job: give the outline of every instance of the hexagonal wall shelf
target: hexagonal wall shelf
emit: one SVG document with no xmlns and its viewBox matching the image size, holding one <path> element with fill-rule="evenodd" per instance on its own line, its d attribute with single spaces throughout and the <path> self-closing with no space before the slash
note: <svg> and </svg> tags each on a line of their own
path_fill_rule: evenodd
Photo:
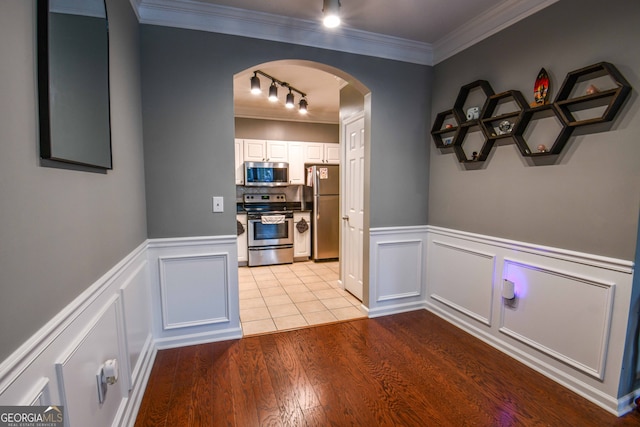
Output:
<svg viewBox="0 0 640 427">
<path fill-rule="evenodd" d="M 547 104 L 542 106 L 529 109 L 523 113 L 521 129 L 513 136 L 517 147 L 522 155 L 526 157 L 536 157 L 541 156 L 556 155 L 561 152 L 572 133 L 575 128 L 567 126 L 560 116 L 554 104 Z M 544 131 L 537 128 L 537 125 L 542 122 L 546 123 Z"/>
<path fill-rule="evenodd" d="M 631 90 L 631 86 L 614 65 L 607 62 L 602 62 L 568 73 L 559 91 L 555 101 L 560 115 L 565 123 L 570 127 L 580 126 L 611 121 L 615 116 L 629 94 Z M 607 87 L 597 87 L 594 81 L 602 81 Z M 600 78 L 609 76 L 609 81 Z M 584 90 L 578 86 L 586 86 Z"/>
<path fill-rule="evenodd" d="M 485 80 L 478 80 L 461 87 L 453 107 L 453 111 L 456 116 L 458 123 L 462 126 L 466 125 L 468 126 L 476 124 L 487 98 L 495 94 L 490 84 Z M 474 105 L 473 107 L 477 107 L 477 117 L 468 116 L 469 112 L 464 110 L 472 107 L 473 106 L 466 106 L 467 101 L 471 93 L 479 90 L 481 100 L 480 99 L 481 105 Z"/>
<path fill-rule="evenodd" d="M 437 114 L 431 132 L 432 137 L 437 148 L 447 148 L 451 146 L 456 138 L 459 128 L 458 123 L 452 110 L 448 110 Z"/>
<path fill-rule="evenodd" d="M 528 110 L 529 106 L 520 91 L 515 90 L 512 90 L 493 95 L 488 98 L 480 118 L 480 122 L 487 139 L 494 140 L 511 137 L 519 133 L 522 129 L 521 122 L 524 112 Z"/>
</svg>

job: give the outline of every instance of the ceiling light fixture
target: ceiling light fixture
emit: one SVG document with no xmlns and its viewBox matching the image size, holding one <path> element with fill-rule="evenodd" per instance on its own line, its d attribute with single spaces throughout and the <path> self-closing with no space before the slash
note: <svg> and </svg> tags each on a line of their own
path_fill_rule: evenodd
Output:
<svg viewBox="0 0 640 427">
<path fill-rule="evenodd" d="M 278 86 L 283 87 L 289 90 L 289 92 L 286 96 L 286 101 L 285 106 L 289 109 L 295 108 L 295 98 L 293 92 L 297 92 L 301 97 L 299 104 L 299 112 L 302 114 L 306 114 L 308 110 L 308 103 L 306 99 L 307 94 L 292 86 L 288 83 L 271 76 L 259 70 L 256 70 L 253 77 L 251 77 L 251 92 L 255 94 L 261 93 L 260 86 L 260 80 L 258 74 L 263 76 L 272 81 L 269 88 L 269 100 L 275 103 L 278 99 L 277 90 Z"/>
<path fill-rule="evenodd" d="M 308 110 L 307 111 L 308 104 L 305 98 L 302 98 L 299 103 L 299 110 L 300 114 L 306 114 Z"/>
<path fill-rule="evenodd" d="M 323 22 L 324 26 L 328 28 L 334 28 L 339 26 L 341 22 L 340 15 L 340 7 L 341 5 L 339 0 L 323 0 L 323 11 L 324 15 Z"/>
<path fill-rule="evenodd" d="M 286 96 L 286 100 L 285 107 L 288 108 L 292 108 L 295 106 L 295 102 L 293 93 L 291 92 L 291 88 L 289 88 L 289 92 Z"/>
<path fill-rule="evenodd" d="M 260 80 L 258 76 L 257 77 L 257 72 L 254 72 L 254 76 L 252 77 L 251 78 L 251 93 L 254 94 L 260 94 L 261 92 L 260 84 Z"/>
<path fill-rule="evenodd" d="M 273 102 L 277 102 L 278 101 L 277 88 L 275 81 L 272 81 L 272 82 L 269 88 L 269 98 L 268 96 L 269 101 Z"/>
</svg>

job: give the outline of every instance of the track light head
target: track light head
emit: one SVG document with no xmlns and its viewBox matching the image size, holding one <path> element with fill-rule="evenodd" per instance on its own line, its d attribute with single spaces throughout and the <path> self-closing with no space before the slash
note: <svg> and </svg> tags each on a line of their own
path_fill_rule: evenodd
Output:
<svg viewBox="0 0 640 427">
<path fill-rule="evenodd" d="M 339 26 L 341 22 L 340 15 L 340 7 L 341 5 L 339 0 L 323 0 L 323 11 L 324 15 L 323 22 L 324 26 L 328 28 L 334 28 Z"/>
<path fill-rule="evenodd" d="M 294 96 L 290 89 L 288 94 L 286 96 L 286 105 L 285 103 L 286 108 L 294 108 L 295 105 Z"/>
<path fill-rule="evenodd" d="M 250 78 L 251 82 L 251 93 L 254 94 L 260 94 L 261 92 L 260 84 L 260 80 L 258 76 L 257 77 L 257 72 L 254 72 L 254 76 Z"/>
<path fill-rule="evenodd" d="M 308 104 L 306 100 L 307 99 L 302 98 L 299 103 L 299 110 L 300 114 L 306 114 L 308 111 L 307 106 L 308 108 Z"/>
<path fill-rule="evenodd" d="M 273 102 L 277 102 L 278 101 L 277 88 L 275 81 L 272 81 L 272 82 L 269 88 L 269 98 L 268 96 L 269 101 Z"/>
</svg>

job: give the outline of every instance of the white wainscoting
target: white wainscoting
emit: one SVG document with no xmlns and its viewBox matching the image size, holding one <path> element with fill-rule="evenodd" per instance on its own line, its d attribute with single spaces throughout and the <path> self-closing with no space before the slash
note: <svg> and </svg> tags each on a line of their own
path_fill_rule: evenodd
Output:
<svg viewBox="0 0 640 427">
<path fill-rule="evenodd" d="M 428 262 L 429 268 L 429 297 L 470 317 L 487 326 L 491 326 L 493 299 L 493 285 L 495 273 L 496 259 L 496 254 L 460 245 L 434 240 L 431 246 Z M 454 258 L 458 264 L 458 268 L 452 269 L 447 267 Z"/>
<path fill-rule="evenodd" d="M 427 231 L 426 227 L 399 227 L 370 229 L 369 293 L 369 302 L 368 313 L 369 317 L 374 317 L 424 308 L 425 294 Z"/>
<path fill-rule="evenodd" d="M 239 315 L 237 240 L 236 236 L 159 239 L 149 240 L 148 255 L 152 287 L 153 327 L 156 346 L 161 349 L 238 338 L 242 336 Z"/>
<path fill-rule="evenodd" d="M 115 419 L 121 404 L 125 398 L 129 386 L 128 375 L 119 375 L 117 383 L 107 387 L 102 404 L 98 399 L 96 374 L 103 362 L 110 359 L 117 359 L 122 373 L 128 373 L 126 353 L 119 343 L 123 340 L 119 296 L 114 295 L 102 310 L 95 317 L 81 334 L 76 341 L 56 363 L 56 367 L 61 396 L 66 416 L 66 426 L 75 425 L 80 420 L 91 420 L 95 426 L 107 426 Z"/>
<path fill-rule="evenodd" d="M 623 365 L 631 298 L 634 266 L 632 262 L 502 239 L 454 230 L 428 226 L 427 251 L 426 308 L 488 343 L 583 396 L 616 415 L 620 415 L 632 409 L 632 401 L 638 390 L 619 396 L 622 375 L 632 367 Z M 512 300 L 503 300 L 501 291 L 504 278 L 514 282 L 516 297 Z"/>
<path fill-rule="evenodd" d="M 67 306 L 0 365 L 0 405 L 65 405 L 65 416 L 69 426 L 99 425 L 133 426 L 155 355 L 151 325 L 151 304 L 147 258 L 147 243 L 144 242 Z M 96 374 L 103 361 L 116 357 L 121 368 L 118 383 L 109 386 L 105 402 L 98 405 Z"/>
<path fill-rule="evenodd" d="M 607 347 L 611 324 L 611 317 L 615 284 L 539 266 L 505 259 L 503 277 L 517 284 L 515 301 L 503 304 L 500 331 L 538 350 L 562 361 L 599 379 L 603 379 Z"/>
</svg>

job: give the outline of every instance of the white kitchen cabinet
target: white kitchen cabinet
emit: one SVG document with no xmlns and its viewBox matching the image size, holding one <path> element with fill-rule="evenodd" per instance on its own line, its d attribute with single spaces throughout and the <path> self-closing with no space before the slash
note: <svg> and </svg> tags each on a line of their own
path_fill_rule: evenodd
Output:
<svg viewBox="0 0 640 427">
<path fill-rule="evenodd" d="M 309 259 L 311 255 L 311 212 L 294 212 L 294 259 L 299 261 Z M 307 231 L 301 232 L 298 229 L 298 224 L 303 218 L 306 222 L 308 226 Z"/>
<path fill-rule="evenodd" d="M 288 162 L 288 145 L 286 141 L 270 141 L 260 140 L 244 139 L 243 152 L 244 161 L 249 161 L 260 162 L 264 161 L 277 162 Z"/>
<path fill-rule="evenodd" d="M 330 144 L 326 143 L 328 144 L 324 144 L 324 154 L 325 162 L 329 164 L 340 164 L 340 144 Z"/>
<path fill-rule="evenodd" d="M 340 145 L 333 143 L 304 143 L 304 163 L 316 163 L 339 164 L 340 158 Z"/>
<path fill-rule="evenodd" d="M 299 142 L 288 142 L 289 180 L 290 184 L 295 185 L 304 185 L 305 177 L 303 143 Z"/>
<path fill-rule="evenodd" d="M 239 139 L 235 139 L 235 175 L 236 185 L 244 185 L 244 153 L 243 140 Z"/>
<path fill-rule="evenodd" d="M 242 225 L 243 230 L 245 231 L 237 236 L 238 258 L 238 265 L 247 265 L 248 261 L 248 239 L 247 218 L 246 214 L 236 214 L 237 221 Z"/>
</svg>

